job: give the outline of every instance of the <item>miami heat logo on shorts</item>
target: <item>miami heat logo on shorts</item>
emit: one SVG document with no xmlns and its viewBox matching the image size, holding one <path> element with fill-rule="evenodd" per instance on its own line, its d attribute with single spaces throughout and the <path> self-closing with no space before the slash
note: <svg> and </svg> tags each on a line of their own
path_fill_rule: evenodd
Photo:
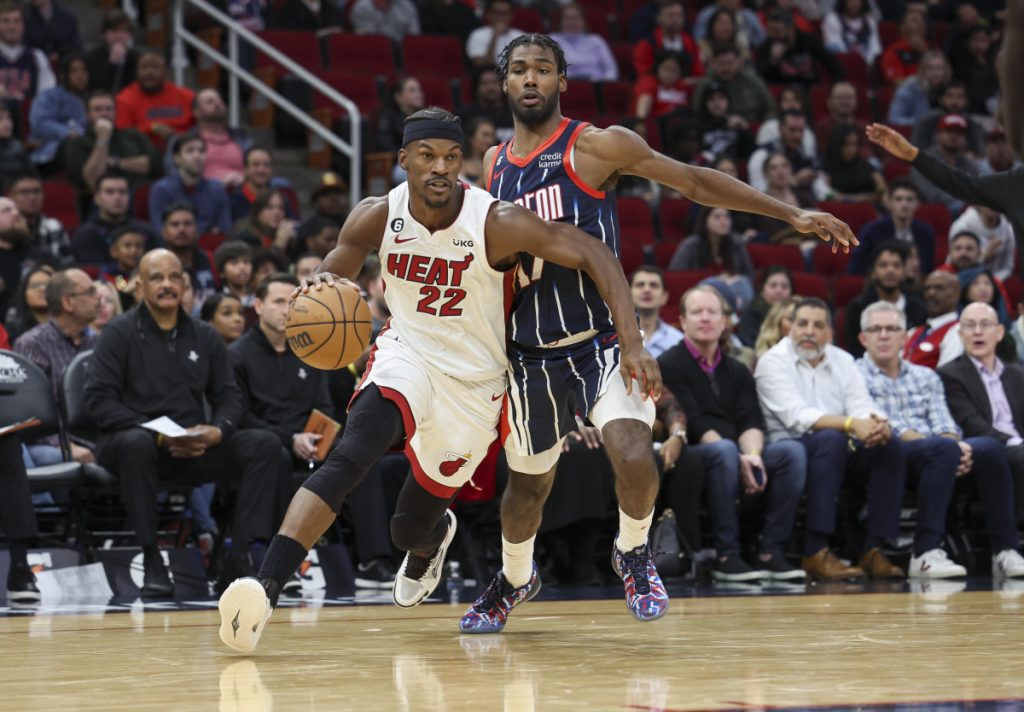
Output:
<svg viewBox="0 0 1024 712">
<path fill-rule="evenodd" d="M 451 452 L 445 453 L 446 461 L 440 463 L 439 468 L 440 474 L 446 477 L 454 476 L 472 457 L 472 452 L 464 455 Z"/>
</svg>

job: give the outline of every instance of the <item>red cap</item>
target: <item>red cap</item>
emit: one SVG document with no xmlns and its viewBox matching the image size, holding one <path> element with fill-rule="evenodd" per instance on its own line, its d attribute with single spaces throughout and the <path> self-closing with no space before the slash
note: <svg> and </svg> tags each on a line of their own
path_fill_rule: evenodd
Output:
<svg viewBox="0 0 1024 712">
<path fill-rule="evenodd" d="M 965 132 L 968 130 L 968 125 L 967 121 L 963 116 L 956 114 L 947 114 L 941 118 L 937 126 L 937 130 L 957 130 Z"/>
</svg>

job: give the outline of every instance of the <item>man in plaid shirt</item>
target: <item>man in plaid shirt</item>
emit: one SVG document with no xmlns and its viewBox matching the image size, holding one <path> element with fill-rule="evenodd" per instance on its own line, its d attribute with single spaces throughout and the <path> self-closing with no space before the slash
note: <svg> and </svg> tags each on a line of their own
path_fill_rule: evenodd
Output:
<svg viewBox="0 0 1024 712">
<path fill-rule="evenodd" d="M 1018 539 L 1012 508 L 1012 481 L 1005 448 L 991 437 L 961 439 L 961 432 L 949 412 L 941 380 L 933 370 L 904 361 L 900 356 L 907 337 L 905 315 L 893 303 L 877 302 L 862 312 L 860 340 L 867 353 L 856 362 L 863 373 L 871 397 L 889 418 L 893 435 L 901 443 L 908 483 L 917 483 L 918 509 L 914 548 L 909 573 L 910 578 L 946 578 L 966 576 L 966 569 L 948 559 L 941 546 L 945 533 L 945 521 L 956 478 L 974 472 L 993 550 L 1015 549 Z"/>
</svg>

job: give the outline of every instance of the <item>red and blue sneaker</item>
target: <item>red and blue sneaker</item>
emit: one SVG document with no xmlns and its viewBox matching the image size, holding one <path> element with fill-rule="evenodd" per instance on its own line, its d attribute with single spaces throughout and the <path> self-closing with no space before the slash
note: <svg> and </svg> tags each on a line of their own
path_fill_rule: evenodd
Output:
<svg viewBox="0 0 1024 712">
<path fill-rule="evenodd" d="M 460 620 L 459 627 L 461 632 L 469 634 L 498 633 L 502 631 L 513 608 L 532 599 L 541 590 L 541 582 L 535 561 L 530 580 L 522 587 L 514 588 L 508 581 L 500 569 L 482 594 L 470 607 Z"/>
<path fill-rule="evenodd" d="M 668 595 L 655 567 L 649 543 L 624 553 L 619 551 L 613 542 L 612 557 L 612 565 L 614 569 L 623 580 L 627 606 L 632 614 L 640 621 L 652 621 L 662 617 L 668 610 Z"/>
</svg>

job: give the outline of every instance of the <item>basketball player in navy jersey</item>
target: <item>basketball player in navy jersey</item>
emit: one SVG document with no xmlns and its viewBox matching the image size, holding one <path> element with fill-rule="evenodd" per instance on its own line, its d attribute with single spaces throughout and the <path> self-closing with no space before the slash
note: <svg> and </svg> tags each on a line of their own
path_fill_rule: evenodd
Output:
<svg viewBox="0 0 1024 712">
<path fill-rule="evenodd" d="M 510 378 L 505 449 L 511 473 L 502 502 L 503 568 L 459 622 L 464 633 L 500 632 L 512 607 L 529 599 L 539 582 L 532 549 L 564 438 L 575 426 L 570 401 L 602 431 L 604 443 L 615 472 L 620 524 L 611 563 L 624 582 L 627 606 L 639 621 L 655 620 L 665 614 L 669 600 L 652 561 L 648 538 L 659 482 L 652 451 L 653 403 L 640 397 L 650 393 L 650 384 L 643 383 L 631 394 L 612 376 L 618 371 L 620 354 L 613 331 L 614 319 L 586 275 L 521 254 L 509 327 Z M 619 126 L 604 130 L 560 115 L 559 94 L 567 88 L 565 57 L 559 44 L 545 35 L 527 34 L 512 41 L 501 54 L 499 70 L 514 118 L 515 137 L 484 155 L 488 189 L 495 197 L 528 207 L 544 219 L 571 223 L 619 252 L 619 231 L 614 190 L 620 174 L 636 175 L 665 184 L 700 204 L 770 215 L 846 250 L 857 241 L 846 224 L 826 213 L 805 211 L 778 201 L 722 173 L 679 163 L 654 151 L 636 134 Z M 685 439 L 685 430 L 671 435 Z"/>
<path fill-rule="evenodd" d="M 414 474 L 403 485 L 390 526 L 394 545 L 408 552 L 396 579 L 392 598 L 400 607 L 415 607 L 437 587 L 445 554 L 457 527 L 448 507 L 461 486 L 468 481 L 496 436 L 507 383 L 505 283 L 521 252 L 585 272 L 609 302 L 622 342 L 622 373 L 615 376 L 623 388 L 632 383 L 630 373 L 638 373 L 656 390 L 661 388 L 657 363 L 645 350 L 633 312 L 631 294 L 621 268 L 611 251 L 571 225 L 541 221 L 535 214 L 460 182 L 464 136 L 459 120 L 447 111 L 430 107 L 407 118 L 399 161 L 409 178 L 386 196 L 366 198 L 352 211 L 313 283 L 318 289 L 355 278 L 370 250 L 379 252 L 391 318 L 376 340 L 364 377 L 353 396 L 344 434 L 321 468 L 307 479 L 291 502 L 280 531 L 272 541 L 257 578 L 237 579 L 219 599 L 221 641 L 240 653 L 254 650 L 283 586 L 336 517 L 346 497 L 387 449 L 404 446 Z"/>
</svg>

